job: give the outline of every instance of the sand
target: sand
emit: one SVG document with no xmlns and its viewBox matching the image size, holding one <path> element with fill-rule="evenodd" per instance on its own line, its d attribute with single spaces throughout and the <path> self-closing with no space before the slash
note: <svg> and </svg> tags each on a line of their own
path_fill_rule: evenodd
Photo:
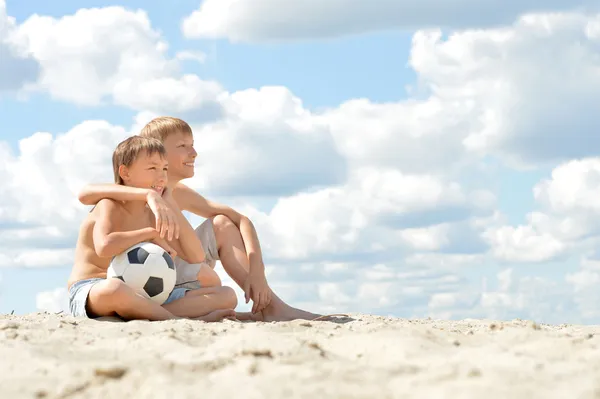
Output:
<svg viewBox="0 0 600 399">
<path fill-rule="evenodd" d="M 245 398 L 378 398 L 528 398 L 600 398 L 600 326 L 542 325 L 520 320 L 505 322 L 478 320 L 449 321 L 431 320 L 410 320 L 354 314 L 348 319 L 324 322 L 243 323 L 227 320 L 218 324 L 184 320 L 164 322 L 133 321 L 128 323 L 77 319 L 70 316 L 38 313 L 22 316 L 0 315 L 0 398 Z"/>
</svg>

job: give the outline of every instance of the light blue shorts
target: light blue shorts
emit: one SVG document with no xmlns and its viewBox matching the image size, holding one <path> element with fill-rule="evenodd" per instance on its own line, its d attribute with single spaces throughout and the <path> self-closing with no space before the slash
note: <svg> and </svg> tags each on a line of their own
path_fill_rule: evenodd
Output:
<svg viewBox="0 0 600 399">
<path fill-rule="evenodd" d="M 97 283 L 104 280 L 103 278 L 92 278 L 78 281 L 72 285 L 69 290 L 69 310 L 71 315 L 75 317 L 95 318 L 98 317 L 88 312 L 87 305 L 87 301 L 91 288 Z M 176 286 L 171 293 L 163 305 L 167 304 L 176 300 L 184 297 L 187 291 L 194 289 L 200 288 L 199 284 L 195 284 L 194 286 L 183 284 L 180 286 Z"/>
</svg>

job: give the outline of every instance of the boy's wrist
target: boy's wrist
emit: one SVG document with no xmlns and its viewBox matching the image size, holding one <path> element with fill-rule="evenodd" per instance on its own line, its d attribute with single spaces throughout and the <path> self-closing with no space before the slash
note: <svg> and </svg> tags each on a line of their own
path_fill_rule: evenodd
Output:
<svg viewBox="0 0 600 399">
<path fill-rule="evenodd" d="M 159 238 L 159 233 L 155 228 L 149 227 L 147 229 L 147 236 L 146 240 L 151 241 L 156 239 Z"/>
<path fill-rule="evenodd" d="M 155 191 L 151 189 L 138 189 L 142 191 L 140 192 L 143 197 L 139 199 L 146 201 L 147 203 L 151 197 L 155 194 L 157 194 L 156 191 Z"/>
<path fill-rule="evenodd" d="M 264 275 L 265 270 L 264 265 L 264 264 L 261 259 L 255 259 L 258 257 L 254 256 L 250 256 L 249 263 L 249 274 L 254 275 Z"/>
</svg>

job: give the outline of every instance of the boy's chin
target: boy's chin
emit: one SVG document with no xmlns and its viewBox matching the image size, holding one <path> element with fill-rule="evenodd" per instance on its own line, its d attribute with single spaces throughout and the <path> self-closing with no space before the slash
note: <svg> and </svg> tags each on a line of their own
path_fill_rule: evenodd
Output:
<svg viewBox="0 0 600 399">
<path fill-rule="evenodd" d="M 194 170 L 192 169 L 193 170 L 182 171 L 179 173 L 173 178 L 170 179 L 174 180 L 182 180 L 194 177 Z"/>
</svg>

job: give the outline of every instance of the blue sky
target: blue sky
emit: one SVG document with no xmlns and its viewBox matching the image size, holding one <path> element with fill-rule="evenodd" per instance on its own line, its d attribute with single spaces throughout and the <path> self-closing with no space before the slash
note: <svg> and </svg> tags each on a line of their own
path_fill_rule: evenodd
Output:
<svg viewBox="0 0 600 399">
<path fill-rule="evenodd" d="M 552 147 L 552 138 L 535 128 L 540 116 L 526 107 L 515 107 L 520 101 L 539 102 L 542 115 L 554 111 L 545 101 L 545 76 L 555 77 L 553 93 L 575 103 L 592 101 L 590 91 L 572 89 L 598 83 L 587 72 L 591 58 L 573 56 L 572 70 L 543 70 L 545 61 L 535 50 L 535 24 L 519 23 L 520 11 L 515 13 L 513 23 L 472 31 L 468 18 L 445 30 L 441 41 L 434 40 L 435 32 L 402 25 L 385 31 L 368 28 L 374 23 L 364 20 L 359 30 L 339 15 L 332 15 L 333 36 L 304 38 L 295 25 L 256 27 L 260 17 L 245 9 L 237 21 L 207 13 L 198 1 L 142 2 L 63 1 L 59 3 L 6 1 L 7 14 L 16 19 L 15 36 L 0 37 L 30 52 L 48 79 L 23 98 L 23 91 L 0 93 L 0 140 L 10 148 L 16 167 L 5 169 L 9 179 L 18 179 L 19 167 L 19 141 L 42 131 L 58 136 L 90 120 L 106 121 L 116 129 L 133 130 L 137 120 L 148 121 L 147 111 L 192 116 L 202 108 L 174 109 L 158 96 L 148 108 L 135 102 L 136 93 L 126 98 L 107 85 L 127 79 L 123 76 L 106 78 L 101 104 L 87 105 L 62 93 L 82 87 L 78 76 L 62 81 L 52 68 L 62 60 L 48 60 L 48 54 L 33 45 L 49 26 L 29 18 L 34 14 L 62 20 L 84 8 L 125 7 L 122 16 L 141 8 L 146 12 L 153 33 L 170 46 L 160 57 L 173 60 L 181 50 L 205 53 L 205 62 L 178 61 L 174 80 L 187 73 L 206 81 L 214 81 L 243 108 L 236 108 L 219 96 L 208 100 L 226 110 L 224 115 L 195 126 L 199 151 L 206 155 L 206 168 L 193 184 L 209 196 L 231 203 L 258 220 L 259 235 L 272 250 L 264 258 L 273 263 L 275 286 L 288 287 L 290 300 L 322 310 L 359 311 L 410 316 L 469 317 L 563 317 L 555 312 L 539 315 L 534 304 L 543 299 L 563 309 L 589 290 L 584 278 L 573 284 L 567 275 L 596 276 L 582 261 L 595 244 L 593 230 L 597 210 L 586 200 L 596 187 L 578 185 L 565 189 L 565 184 L 585 181 L 585 170 L 566 151 L 564 156 L 539 155 L 539 144 Z M 316 153 L 309 140 L 300 154 L 284 158 L 285 162 L 254 169 L 232 154 L 222 159 L 214 152 L 234 137 L 241 148 L 260 152 L 262 159 L 278 159 L 279 143 L 257 148 L 256 123 L 282 138 L 271 142 L 305 143 L 295 130 L 300 121 L 310 121 L 313 130 L 327 136 L 313 145 L 330 146 L 347 161 L 349 178 L 330 187 L 344 193 L 325 201 L 319 187 L 300 177 L 303 161 Z M 0 312 L 32 312 L 55 297 L 64 302 L 63 288 L 71 266 L 62 252 L 54 263 L 38 267 L 34 261 L 23 260 L 0 268 Z M 397 275 L 427 270 L 455 277 L 459 282 L 443 291 L 436 290 L 436 279 L 422 283 L 423 300 L 410 309 L 401 304 L 411 302 L 391 292 L 413 284 L 411 278 L 397 277 L 396 285 L 382 292 L 382 300 L 360 300 L 360 296 L 381 281 L 361 281 L 379 261 Z M 260 179 L 281 186 L 273 168 L 287 169 L 296 194 L 280 197 L 269 194 L 249 196 L 221 192 L 215 184 L 220 167 L 240 174 L 232 182 Z M 422 214 L 451 208 L 457 204 L 474 210 L 467 219 L 442 221 L 437 225 L 424 225 L 422 231 L 400 226 L 390 232 L 376 222 L 389 211 L 374 206 L 391 206 L 392 212 Z M 29 213 L 26 207 L 45 197 L 32 187 L 33 181 L 14 182 L 32 201 L 0 201 L 0 234 L 5 221 L 1 217 L 12 213 L 24 227 L 44 214 Z M 595 13 L 564 17 L 569 27 L 545 38 L 548 46 L 558 42 L 566 52 L 578 45 L 570 33 L 595 22 Z M 314 264 L 318 271 L 306 278 L 311 290 L 327 292 L 323 279 L 349 298 L 302 295 L 299 288 L 289 288 L 301 275 L 284 264 Z M 219 23 L 202 37 L 187 37 L 181 23 L 197 9 Z M 287 220 L 284 212 L 314 212 L 304 219 L 331 218 L 333 236 L 319 237 L 324 231 Z M 66 217 L 57 211 L 40 223 L 74 232 L 86 209 L 77 207 L 78 217 Z M 337 259 L 349 259 L 347 280 L 330 281 L 320 267 Z M 281 115 L 269 113 L 259 122 L 236 112 L 260 101 L 281 110 Z M 94 164 L 81 166 L 76 181 L 91 181 L 111 174 Z M 9 259 L 24 251 L 42 247 L 30 238 L 0 249 Z M 483 253 L 451 253 L 476 236 L 488 242 Z M 429 186 L 414 182 L 432 177 L 444 192 L 430 200 L 404 200 L 404 196 L 429 198 Z M 588 310 L 572 309 L 563 311 L 579 323 L 597 320 L 597 314 Z M 535 291 L 552 285 L 554 290 L 523 305 L 523 290 Z M 73 201 L 73 188 L 57 187 L 51 201 Z M 500 29 L 512 29 L 520 41 L 488 40 Z M 111 147 L 115 138 L 99 131 L 86 138 Z M 498 289 L 497 273 L 512 271 L 510 288 Z M 299 100 L 311 117 L 299 116 L 284 99 Z M 586 37 L 585 55 L 597 55 L 597 37 Z M 480 290 L 483 279 L 489 280 L 487 294 L 505 305 L 491 305 Z M 368 220 L 360 229 L 348 219 L 355 210 Z M 114 36 L 133 20 L 115 17 Z M 68 171 L 41 167 L 40 171 L 25 174 L 29 177 Z M 359 189 L 371 179 L 380 180 L 371 195 Z M 573 136 L 577 154 L 589 151 L 574 131 Z M 325 154 L 314 167 L 324 171 L 333 167 Z M 355 228 L 356 241 L 350 245 L 339 237 Z M 356 251 L 367 244 L 377 248 L 371 258 Z M 477 189 L 494 198 L 490 205 L 477 199 Z M 119 57 L 121 49 L 105 48 L 105 57 Z M 251 93 L 247 90 L 276 87 L 281 91 Z M 583 107 L 580 115 L 572 115 L 574 123 L 591 112 Z M 274 42 L 260 38 L 265 34 L 285 38 Z M 532 221 L 527 215 L 534 210 L 545 216 Z M 272 125 L 290 127 L 290 132 L 265 128 Z M 452 297 L 452 305 L 439 305 L 440 298 Z M 274 7 L 272 19 L 288 11 Z M 541 187 L 538 201 L 534 196 L 534 187 L 544 181 Z M 55 143 L 47 159 L 57 159 Z M 590 158 L 584 168 L 595 168 L 595 158 Z M 397 157 L 379 153 L 397 149 Z M 454 197 L 453 184 L 459 185 L 461 193 Z M 558 178 L 551 174 L 556 169 L 565 171 Z M 38 22 L 42 33 L 36 33 L 32 24 Z M 56 42 L 59 52 L 68 44 Z M 283 226 L 293 230 L 277 235 Z M 158 72 L 149 73 L 147 79 L 156 78 Z M 321 28 L 315 19 L 315 33 Z"/>
</svg>

